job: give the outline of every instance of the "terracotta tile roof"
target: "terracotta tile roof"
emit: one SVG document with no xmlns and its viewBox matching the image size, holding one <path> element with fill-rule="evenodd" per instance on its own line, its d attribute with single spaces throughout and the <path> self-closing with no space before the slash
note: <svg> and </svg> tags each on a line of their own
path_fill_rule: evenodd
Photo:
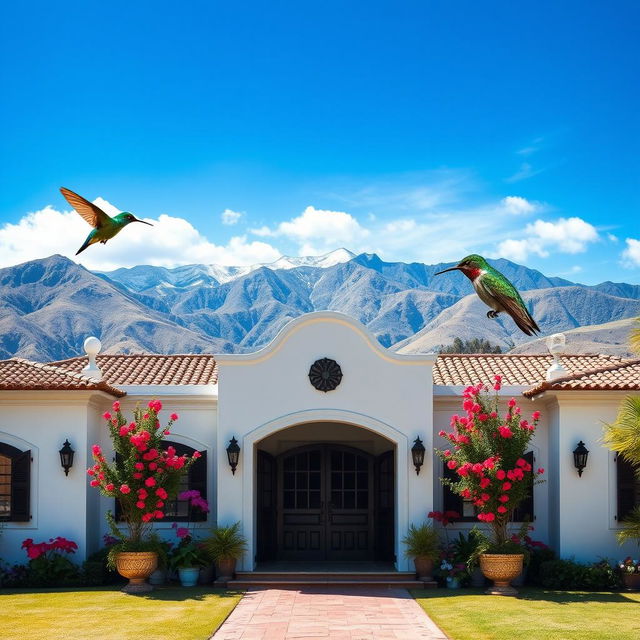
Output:
<svg viewBox="0 0 640 640">
<path fill-rule="evenodd" d="M 59 367 L 35 362 L 20 358 L 15 358 L 8 360 L 0 361 L 0 390 L 100 390 L 117 397 L 125 396 L 125 392 L 104 381 L 99 381 L 81 374 L 68 371 Z"/>
<path fill-rule="evenodd" d="M 536 385 L 545 380 L 546 372 L 553 360 L 552 354 L 440 354 L 434 367 L 434 385 L 468 385 L 480 382 L 492 383 L 494 375 L 498 374 L 503 377 L 502 382 L 503 386 Z M 580 355 L 561 355 L 561 362 L 570 375 L 578 374 L 604 367 L 616 367 L 629 361 L 616 356 L 596 354 Z"/>
<path fill-rule="evenodd" d="M 600 367 L 566 376 L 548 382 L 544 381 L 523 393 L 524 397 L 532 397 L 548 390 L 563 390 L 567 391 L 586 390 L 605 390 L 640 391 L 640 359 L 635 359 Z"/>
<path fill-rule="evenodd" d="M 122 386 L 131 385 L 204 385 L 217 384 L 218 371 L 214 355 L 205 354 L 187 354 L 169 355 L 147 354 L 123 354 L 113 355 L 105 354 L 97 356 L 97 363 L 103 374 L 103 379 L 114 385 Z M 87 356 L 68 359 L 51 363 L 54 366 L 78 373 L 88 364 Z"/>
</svg>

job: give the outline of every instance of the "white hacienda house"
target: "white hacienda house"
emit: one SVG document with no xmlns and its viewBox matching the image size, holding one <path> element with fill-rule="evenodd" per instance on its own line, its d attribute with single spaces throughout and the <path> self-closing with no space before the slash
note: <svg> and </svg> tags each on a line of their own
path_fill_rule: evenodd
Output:
<svg viewBox="0 0 640 640">
<path fill-rule="evenodd" d="M 470 384 L 491 382 L 495 374 L 503 375 L 503 398 L 517 397 L 525 414 L 537 410 L 543 414 L 529 456 L 548 471 L 516 516 L 534 520 L 535 537 L 551 545 L 561 556 L 586 561 L 632 553 L 633 548 L 619 549 L 615 537 L 618 520 L 640 500 L 640 488 L 628 468 L 600 443 L 603 423 L 614 419 L 623 396 L 640 391 L 640 361 L 600 355 L 565 355 L 555 368 L 552 355 L 402 355 L 385 350 L 358 322 L 335 312 L 305 314 L 289 323 L 272 343 L 257 353 L 242 355 L 97 355 L 97 364 L 89 364 L 86 356 L 45 365 L 17 358 L 0 362 L 0 557 L 8 561 L 25 561 L 20 542 L 28 537 L 37 541 L 60 535 L 77 541 L 81 558 L 100 547 L 107 529 L 104 514 L 115 506 L 89 486 L 86 469 L 91 463 L 91 446 L 97 442 L 107 452 L 111 445 L 102 415 L 118 397 L 125 412 L 156 397 L 168 411 L 181 415 L 169 438 L 180 451 L 200 450 L 203 454 L 187 480 L 211 502 L 208 524 L 240 522 L 250 545 L 241 568 L 252 572 L 261 561 L 280 560 L 318 561 L 371 560 L 394 562 L 398 570 L 409 569 L 401 541 L 411 523 L 422 522 L 430 510 L 456 509 L 466 515 L 456 528 L 472 527 L 474 513 L 439 483 L 444 471 L 433 449 L 443 444 L 437 435 L 460 408 L 462 390 Z M 169 538 L 172 522 L 185 519 L 185 505 L 176 503 L 158 529 Z M 581 440 L 590 452 L 581 476 L 574 466 L 573 451 Z M 67 439 L 76 455 L 66 475 L 58 453 Z M 426 448 L 423 467 L 415 468 L 411 449 L 418 437 Z M 226 449 L 234 437 L 240 448 L 237 469 L 231 470 Z M 97 347 L 89 342 L 92 362 Z"/>
</svg>

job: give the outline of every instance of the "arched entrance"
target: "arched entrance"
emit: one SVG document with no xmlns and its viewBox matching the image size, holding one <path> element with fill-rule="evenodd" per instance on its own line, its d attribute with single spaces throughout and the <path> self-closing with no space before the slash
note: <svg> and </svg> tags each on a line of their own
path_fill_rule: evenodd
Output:
<svg viewBox="0 0 640 640">
<path fill-rule="evenodd" d="M 257 560 L 314 561 L 394 561 L 395 485 L 395 451 L 392 443 L 381 436 L 351 425 L 330 423 L 317 423 L 296 426 L 274 435 L 257 444 L 256 507 Z"/>
</svg>

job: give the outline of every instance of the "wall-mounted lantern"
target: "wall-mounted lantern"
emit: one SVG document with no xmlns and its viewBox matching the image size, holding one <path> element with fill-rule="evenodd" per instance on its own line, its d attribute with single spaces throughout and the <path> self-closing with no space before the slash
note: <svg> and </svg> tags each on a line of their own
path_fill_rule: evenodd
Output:
<svg viewBox="0 0 640 640">
<path fill-rule="evenodd" d="M 61 465 L 65 473 L 65 476 L 68 476 L 69 470 L 73 466 L 74 452 L 67 438 L 59 452 Z"/>
<path fill-rule="evenodd" d="M 586 466 L 589 452 L 586 448 L 583 441 L 580 441 L 577 446 L 573 451 L 574 465 L 578 471 L 579 478 L 581 476 L 583 471 Z"/>
<path fill-rule="evenodd" d="M 228 446 L 226 449 L 229 464 L 231 468 L 233 476 L 235 472 L 238 462 L 239 458 L 240 448 L 235 437 L 232 437 Z"/>
<path fill-rule="evenodd" d="M 420 469 L 424 462 L 424 456 L 426 450 L 420 438 L 419 437 L 415 439 L 414 444 L 411 449 L 412 459 L 416 470 L 416 474 L 419 475 Z"/>
</svg>

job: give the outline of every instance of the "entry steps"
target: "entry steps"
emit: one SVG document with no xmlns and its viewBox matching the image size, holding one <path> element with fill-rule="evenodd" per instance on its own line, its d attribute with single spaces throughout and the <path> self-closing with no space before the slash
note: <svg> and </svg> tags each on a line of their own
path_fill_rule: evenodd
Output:
<svg viewBox="0 0 640 640">
<path fill-rule="evenodd" d="M 264 588 L 303 588 L 323 586 L 360 587 L 398 587 L 412 589 L 432 588 L 437 586 L 435 581 L 427 581 L 417 580 L 415 572 L 379 571 L 350 572 L 346 571 L 335 572 L 305 571 L 256 571 L 254 572 L 237 572 L 234 580 L 228 581 L 227 588 L 231 589 Z"/>
</svg>

